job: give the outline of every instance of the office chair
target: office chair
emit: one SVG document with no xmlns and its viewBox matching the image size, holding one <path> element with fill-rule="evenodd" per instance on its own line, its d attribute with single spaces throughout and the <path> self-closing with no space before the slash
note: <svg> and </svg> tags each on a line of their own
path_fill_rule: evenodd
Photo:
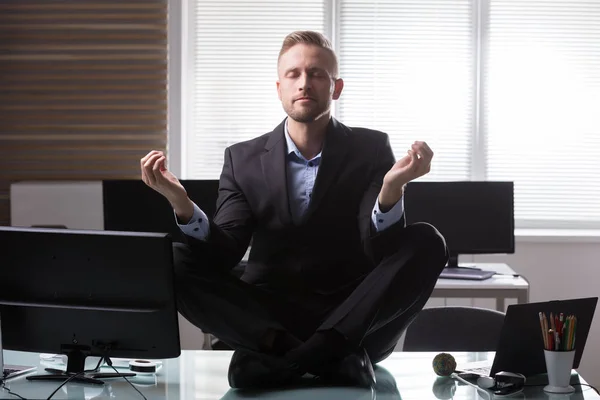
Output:
<svg viewBox="0 0 600 400">
<path fill-rule="evenodd" d="M 504 320 L 505 314 L 494 310 L 472 307 L 434 307 L 423 309 L 409 326 L 406 331 L 403 351 L 495 351 Z"/>
</svg>

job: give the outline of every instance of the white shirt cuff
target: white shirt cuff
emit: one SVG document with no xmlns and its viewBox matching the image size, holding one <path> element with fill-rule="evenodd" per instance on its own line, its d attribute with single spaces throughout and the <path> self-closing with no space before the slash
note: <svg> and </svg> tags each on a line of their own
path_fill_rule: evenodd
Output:
<svg viewBox="0 0 600 400">
<path fill-rule="evenodd" d="M 175 217 L 177 224 L 183 233 L 196 239 L 201 240 L 205 240 L 208 236 L 210 232 L 210 227 L 208 219 L 205 213 L 193 202 L 194 210 L 193 215 L 190 221 L 186 224 L 180 224 L 178 220 L 176 214 Z"/>
<path fill-rule="evenodd" d="M 404 212 L 403 195 L 400 200 L 388 211 L 384 213 L 380 210 L 379 205 L 378 199 L 376 199 L 372 214 L 372 221 L 377 231 L 380 232 L 386 229 L 400 220 Z"/>
</svg>

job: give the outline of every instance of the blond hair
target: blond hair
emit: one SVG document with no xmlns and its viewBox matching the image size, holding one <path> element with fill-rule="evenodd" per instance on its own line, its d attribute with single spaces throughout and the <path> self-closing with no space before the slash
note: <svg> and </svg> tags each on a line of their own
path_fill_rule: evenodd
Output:
<svg viewBox="0 0 600 400">
<path fill-rule="evenodd" d="M 338 78 L 338 61 L 332 45 L 329 39 L 324 35 L 315 31 L 296 31 L 289 34 L 284 38 L 283 43 L 278 56 L 278 61 L 284 53 L 288 51 L 292 47 L 298 44 L 302 44 L 315 45 L 328 51 L 333 58 L 334 64 L 333 77 Z"/>
</svg>

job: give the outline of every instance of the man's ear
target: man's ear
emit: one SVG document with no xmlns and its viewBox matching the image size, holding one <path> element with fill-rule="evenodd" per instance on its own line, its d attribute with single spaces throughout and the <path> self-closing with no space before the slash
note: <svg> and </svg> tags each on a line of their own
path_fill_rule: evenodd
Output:
<svg viewBox="0 0 600 400">
<path fill-rule="evenodd" d="M 341 95 L 344 85 L 343 79 L 339 78 L 334 81 L 334 88 L 332 98 L 334 100 L 338 100 Z"/>
<path fill-rule="evenodd" d="M 278 79 L 276 82 L 277 91 L 279 100 L 281 101 L 282 100 L 281 95 L 280 82 Z"/>
</svg>

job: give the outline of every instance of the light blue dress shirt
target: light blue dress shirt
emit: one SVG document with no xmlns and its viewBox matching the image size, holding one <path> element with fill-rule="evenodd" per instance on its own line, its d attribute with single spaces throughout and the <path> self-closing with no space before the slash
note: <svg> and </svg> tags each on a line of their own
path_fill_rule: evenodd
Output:
<svg viewBox="0 0 600 400">
<path fill-rule="evenodd" d="M 287 182 L 291 213 L 293 222 L 297 224 L 301 223 L 303 217 L 309 206 L 321 159 L 321 152 L 309 160 L 304 157 L 290 137 L 286 119 L 285 128 L 285 138 L 287 146 Z M 390 210 L 384 213 L 380 210 L 378 201 L 376 199 L 371 216 L 373 224 L 379 233 L 400 220 L 404 211 L 403 197 Z M 191 220 L 186 224 L 178 224 L 183 233 L 202 241 L 208 237 L 210 230 L 206 214 L 194 203 L 194 211 Z"/>
</svg>

